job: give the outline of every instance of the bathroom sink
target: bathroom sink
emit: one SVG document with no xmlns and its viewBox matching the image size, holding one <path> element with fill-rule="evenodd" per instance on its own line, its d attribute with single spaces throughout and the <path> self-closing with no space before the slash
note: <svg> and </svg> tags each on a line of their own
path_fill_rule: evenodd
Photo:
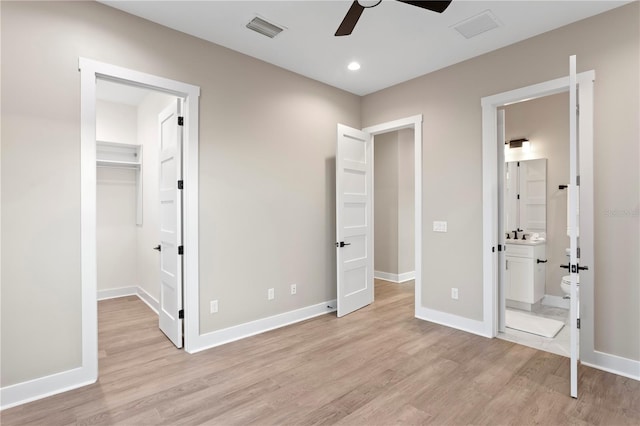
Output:
<svg viewBox="0 0 640 426">
<path fill-rule="evenodd" d="M 516 239 L 518 240 L 512 239 L 505 239 L 505 244 L 509 244 L 526 245 L 533 246 L 543 244 L 547 241 L 544 240 L 526 240 Z"/>
</svg>

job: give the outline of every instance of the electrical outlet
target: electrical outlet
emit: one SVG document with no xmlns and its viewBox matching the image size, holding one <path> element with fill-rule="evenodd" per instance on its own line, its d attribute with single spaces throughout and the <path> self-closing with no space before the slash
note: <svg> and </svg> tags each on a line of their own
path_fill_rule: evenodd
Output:
<svg viewBox="0 0 640 426">
<path fill-rule="evenodd" d="M 458 292 L 458 288 L 451 288 L 451 298 L 455 300 L 458 300 L 459 297 Z"/>
<path fill-rule="evenodd" d="M 210 301 L 210 313 L 213 314 L 218 312 L 218 300 L 214 300 Z"/>
<path fill-rule="evenodd" d="M 268 300 L 273 300 L 275 297 L 275 293 L 274 288 L 270 288 L 269 290 L 268 288 Z"/>
<path fill-rule="evenodd" d="M 297 292 L 297 285 L 295 284 L 291 284 L 290 288 L 291 294 L 291 295 L 295 295 Z"/>
</svg>

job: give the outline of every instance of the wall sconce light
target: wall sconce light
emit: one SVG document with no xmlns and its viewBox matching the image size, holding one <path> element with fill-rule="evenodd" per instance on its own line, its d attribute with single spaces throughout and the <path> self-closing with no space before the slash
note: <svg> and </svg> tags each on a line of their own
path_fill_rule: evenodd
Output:
<svg viewBox="0 0 640 426">
<path fill-rule="evenodd" d="M 519 138 L 521 139 L 513 139 L 505 143 L 506 146 L 511 149 L 512 148 L 522 148 L 524 153 L 525 152 L 529 152 L 530 150 L 530 142 L 528 139 L 524 138 Z"/>
</svg>

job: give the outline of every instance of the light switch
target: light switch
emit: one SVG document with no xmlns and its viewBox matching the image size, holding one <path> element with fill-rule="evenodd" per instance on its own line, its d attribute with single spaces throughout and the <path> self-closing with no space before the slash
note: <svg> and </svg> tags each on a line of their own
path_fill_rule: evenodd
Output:
<svg viewBox="0 0 640 426">
<path fill-rule="evenodd" d="M 433 231 L 436 232 L 447 232 L 447 222 L 445 221 L 434 221 L 433 224 Z"/>
</svg>

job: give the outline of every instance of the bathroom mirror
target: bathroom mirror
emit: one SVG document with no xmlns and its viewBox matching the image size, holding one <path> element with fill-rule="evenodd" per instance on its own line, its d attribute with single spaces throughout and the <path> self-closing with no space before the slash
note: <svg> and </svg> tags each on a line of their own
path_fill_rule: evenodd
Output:
<svg viewBox="0 0 640 426">
<path fill-rule="evenodd" d="M 505 221 L 505 233 L 520 230 L 529 234 L 538 233 L 541 237 L 546 238 L 546 181 L 547 159 L 537 159 L 533 160 L 505 162 L 504 191 Z"/>
</svg>

